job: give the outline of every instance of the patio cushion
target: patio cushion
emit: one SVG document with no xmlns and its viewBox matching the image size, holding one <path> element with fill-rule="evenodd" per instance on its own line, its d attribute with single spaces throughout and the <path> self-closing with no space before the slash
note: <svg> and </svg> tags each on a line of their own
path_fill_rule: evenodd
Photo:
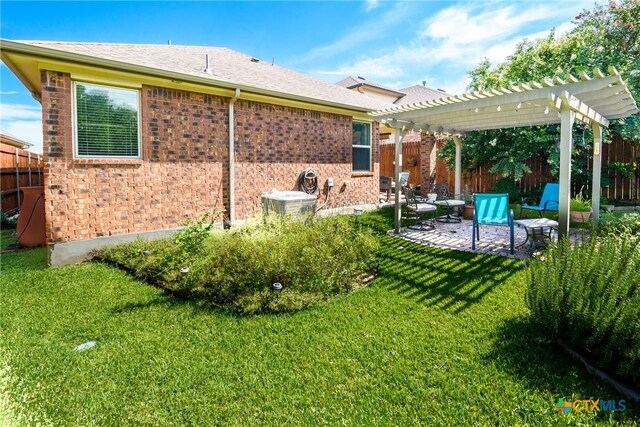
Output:
<svg viewBox="0 0 640 427">
<path fill-rule="evenodd" d="M 417 205 L 407 205 L 407 210 L 419 214 L 431 212 L 435 211 L 437 208 L 433 204 L 423 203 L 417 203 Z"/>
</svg>

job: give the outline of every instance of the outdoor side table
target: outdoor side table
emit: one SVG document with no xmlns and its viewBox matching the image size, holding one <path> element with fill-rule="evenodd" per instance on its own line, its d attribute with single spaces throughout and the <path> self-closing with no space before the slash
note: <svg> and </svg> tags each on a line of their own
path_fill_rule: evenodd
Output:
<svg viewBox="0 0 640 427">
<path fill-rule="evenodd" d="M 460 223 L 463 219 L 458 215 L 456 216 L 452 215 L 454 210 L 457 208 L 463 207 L 466 203 L 462 200 L 451 199 L 447 200 L 438 200 L 433 203 L 437 206 L 446 207 L 447 211 L 445 215 L 438 216 L 435 221 L 446 223 L 450 223 L 455 222 Z"/>
<path fill-rule="evenodd" d="M 518 247 L 524 246 L 529 241 L 531 248 L 530 252 L 531 254 L 535 251 L 536 247 L 545 247 L 551 239 L 551 234 L 553 229 L 558 227 L 559 223 L 556 221 L 545 218 L 539 218 L 535 219 L 522 219 L 513 221 L 515 224 L 524 227 L 527 234 L 525 241 Z"/>
</svg>

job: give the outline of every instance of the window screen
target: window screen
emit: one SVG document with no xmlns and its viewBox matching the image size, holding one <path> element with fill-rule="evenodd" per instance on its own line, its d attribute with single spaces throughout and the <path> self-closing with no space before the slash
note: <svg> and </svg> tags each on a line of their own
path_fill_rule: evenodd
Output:
<svg viewBox="0 0 640 427">
<path fill-rule="evenodd" d="M 140 158 L 140 153 L 138 128 L 139 96 L 139 91 L 79 83 L 75 83 L 76 97 L 76 154 L 80 157 L 115 157 Z"/>
<path fill-rule="evenodd" d="M 371 126 L 369 123 L 353 122 L 353 136 L 352 159 L 352 169 L 355 171 L 371 171 Z"/>
</svg>

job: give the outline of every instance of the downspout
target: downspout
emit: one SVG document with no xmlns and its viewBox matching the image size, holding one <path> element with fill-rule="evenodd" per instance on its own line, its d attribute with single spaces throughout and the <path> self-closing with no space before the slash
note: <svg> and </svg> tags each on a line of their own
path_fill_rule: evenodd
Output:
<svg viewBox="0 0 640 427">
<path fill-rule="evenodd" d="M 234 115 L 234 105 L 241 93 L 240 89 L 236 88 L 234 96 L 230 100 L 228 109 L 229 123 L 228 125 L 229 129 L 229 222 L 233 223 L 235 216 L 235 183 L 234 174 L 235 152 L 235 135 L 234 130 L 235 126 Z"/>
</svg>

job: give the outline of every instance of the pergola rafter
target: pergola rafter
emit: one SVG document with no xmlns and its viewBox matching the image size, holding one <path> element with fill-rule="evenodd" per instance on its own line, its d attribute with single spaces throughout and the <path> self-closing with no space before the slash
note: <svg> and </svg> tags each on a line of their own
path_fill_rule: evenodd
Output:
<svg viewBox="0 0 640 427">
<path fill-rule="evenodd" d="M 600 193 L 600 147 L 602 140 L 602 128 L 609 126 L 610 120 L 629 116 L 638 112 L 636 103 L 617 70 L 610 66 L 607 75 L 597 68 L 590 77 L 586 72 L 580 72 L 578 77 L 571 75 L 550 77 L 537 81 L 510 85 L 502 88 L 476 91 L 462 95 L 448 96 L 439 99 L 388 108 L 370 113 L 374 117 L 399 130 L 399 137 L 396 141 L 396 182 L 398 182 L 401 165 L 401 145 L 404 134 L 410 130 L 453 135 L 456 146 L 456 172 L 455 192 L 460 195 L 461 177 L 461 155 L 462 135 L 469 131 L 557 124 L 561 124 L 560 159 L 560 186 L 559 235 L 567 235 L 569 226 L 569 212 L 571 152 L 573 145 L 571 128 L 576 121 L 592 127 L 594 134 L 594 168 L 592 201 L 594 208 L 594 218 L 597 222 Z M 396 190 L 396 232 L 400 233 L 400 197 Z"/>
</svg>

